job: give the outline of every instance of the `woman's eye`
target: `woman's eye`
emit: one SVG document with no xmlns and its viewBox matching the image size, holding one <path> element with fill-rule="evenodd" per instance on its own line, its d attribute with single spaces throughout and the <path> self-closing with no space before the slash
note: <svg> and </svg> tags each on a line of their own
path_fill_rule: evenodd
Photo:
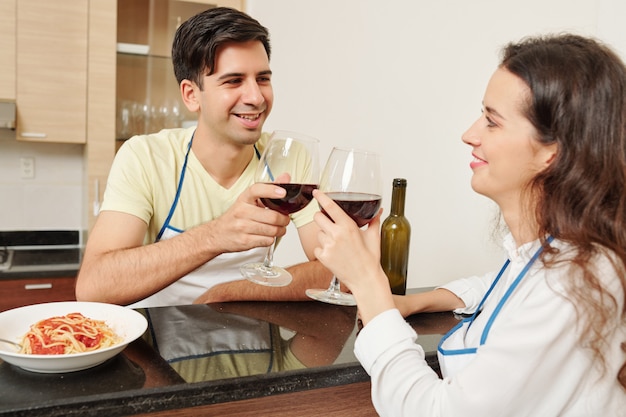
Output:
<svg viewBox="0 0 626 417">
<path fill-rule="evenodd" d="M 487 121 L 487 126 L 490 127 L 494 127 L 497 125 L 487 116 L 485 116 L 485 118 Z"/>
</svg>

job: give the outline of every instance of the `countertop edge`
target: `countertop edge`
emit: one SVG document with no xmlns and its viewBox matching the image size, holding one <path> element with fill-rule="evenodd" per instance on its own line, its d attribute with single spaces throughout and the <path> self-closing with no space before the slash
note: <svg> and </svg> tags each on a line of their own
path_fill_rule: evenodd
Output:
<svg viewBox="0 0 626 417">
<path fill-rule="evenodd" d="M 267 374 L 223 380 L 179 384 L 171 386 L 152 388 L 145 388 L 113 393 L 92 395 L 76 398 L 72 400 L 65 399 L 41 404 L 35 407 L 17 408 L 0 412 L 0 416 L 45 416 L 52 417 L 95 416 L 106 415 L 112 417 L 163 411 L 235 401 L 330 387 L 368 381 L 369 376 L 358 362 L 317 368 L 303 374 L 301 370 L 289 371 L 278 374 Z M 426 354 L 426 361 L 432 369 L 439 373 L 437 354 Z"/>
</svg>

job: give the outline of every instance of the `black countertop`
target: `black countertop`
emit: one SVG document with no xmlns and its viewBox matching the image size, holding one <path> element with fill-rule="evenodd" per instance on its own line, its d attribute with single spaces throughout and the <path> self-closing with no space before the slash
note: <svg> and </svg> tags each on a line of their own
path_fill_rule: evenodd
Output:
<svg viewBox="0 0 626 417">
<path fill-rule="evenodd" d="M 355 307 L 339 307 L 312 301 L 300 302 L 246 302 L 139 309 L 149 320 L 149 328 L 143 337 L 130 344 L 122 353 L 95 368 L 66 374 L 36 374 L 0 361 L 0 415 L 21 416 L 119 416 L 183 408 L 367 381 L 369 377 L 357 361 L 352 351 L 355 337 L 360 328 Z M 430 366 L 437 371 L 436 346 L 441 336 L 458 322 L 452 313 L 430 313 L 411 316 L 408 321 L 418 332 Z"/>
</svg>

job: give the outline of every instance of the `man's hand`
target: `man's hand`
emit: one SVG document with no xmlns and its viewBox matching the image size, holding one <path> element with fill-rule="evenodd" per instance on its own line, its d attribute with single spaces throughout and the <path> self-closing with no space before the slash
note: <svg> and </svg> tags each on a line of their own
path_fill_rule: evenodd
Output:
<svg viewBox="0 0 626 417">
<path fill-rule="evenodd" d="M 232 206 L 220 217 L 205 226 L 210 230 L 208 237 L 211 241 L 211 246 L 220 248 L 225 252 L 239 252 L 258 247 L 271 245 L 276 237 L 283 236 L 290 221 L 289 216 L 265 208 L 260 201 L 260 197 L 271 198 L 281 198 L 285 196 L 286 192 L 283 188 L 275 185 L 263 183 L 255 183 L 240 195 Z"/>
</svg>

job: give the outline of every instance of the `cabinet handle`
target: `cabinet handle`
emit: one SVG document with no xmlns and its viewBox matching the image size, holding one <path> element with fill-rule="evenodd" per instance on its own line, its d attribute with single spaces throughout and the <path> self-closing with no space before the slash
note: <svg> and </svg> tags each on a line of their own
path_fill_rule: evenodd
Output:
<svg viewBox="0 0 626 417">
<path fill-rule="evenodd" d="M 24 286 L 25 290 L 30 290 L 47 289 L 51 289 L 53 285 L 51 284 L 53 283 L 43 283 L 39 284 L 27 284 Z"/>
<path fill-rule="evenodd" d="M 29 138 L 46 138 L 47 136 L 47 134 L 46 133 L 28 132 L 23 132 L 19 135 L 22 137 Z"/>
</svg>

